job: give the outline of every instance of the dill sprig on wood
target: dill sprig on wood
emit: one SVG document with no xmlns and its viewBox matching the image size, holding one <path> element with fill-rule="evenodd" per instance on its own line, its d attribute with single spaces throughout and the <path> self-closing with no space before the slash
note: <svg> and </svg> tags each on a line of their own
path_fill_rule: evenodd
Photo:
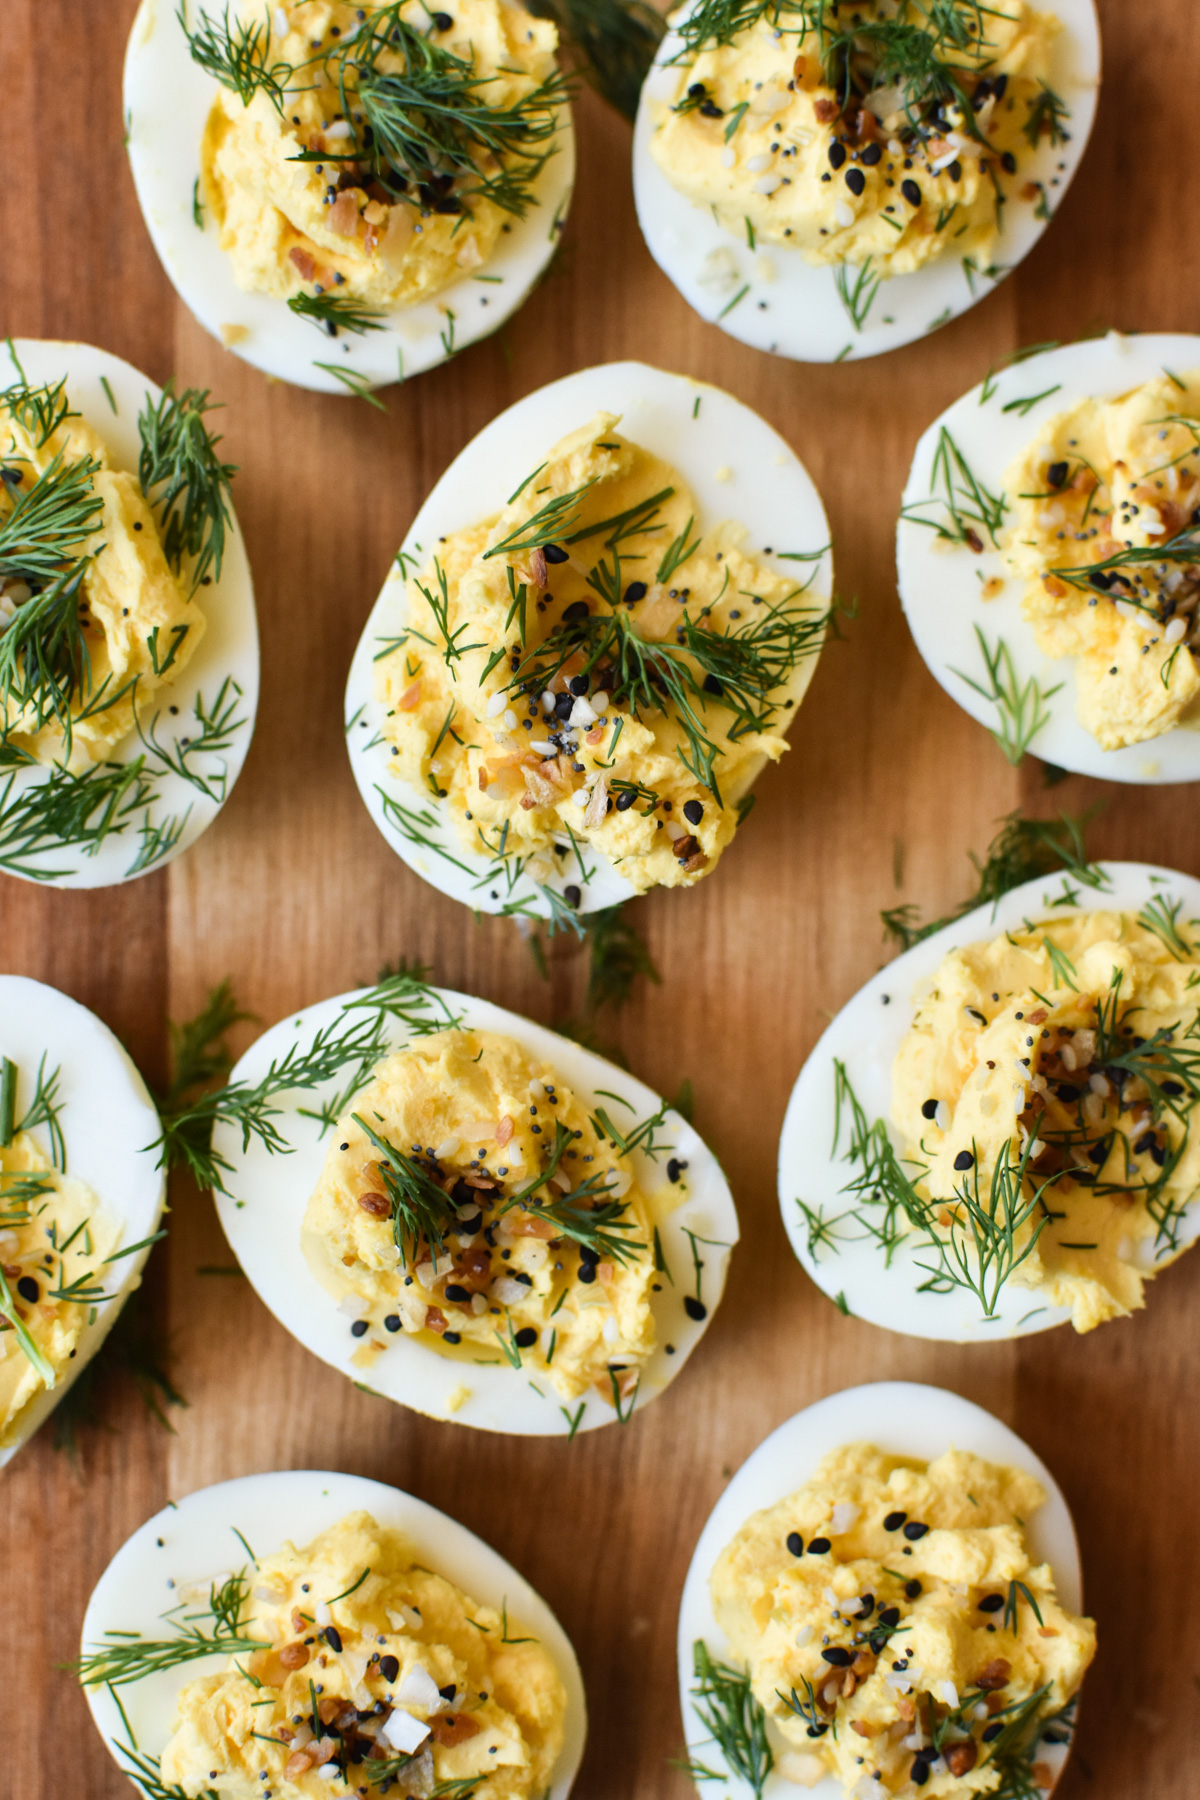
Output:
<svg viewBox="0 0 1200 1800">
<path fill-rule="evenodd" d="M 144 1639 L 140 1634 L 111 1631 L 105 1634 L 107 1642 L 80 1657 L 71 1667 L 83 1687 L 121 1687 L 207 1656 L 249 1653 L 271 1647 L 268 1640 L 250 1635 L 247 1614 L 249 1584 L 245 1568 L 230 1575 L 223 1583 L 210 1586 L 208 1605 L 175 1619 L 170 1613 L 163 1617 L 176 1635 L 160 1640 Z"/>
<path fill-rule="evenodd" d="M 529 9 L 536 17 L 552 19 L 558 29 L 561 43 L 575 58 L 587 82 L 631 122 L 635 119 L 641 90 L 665 31 L 664 15 L 643 0 L 532 0 Z"/>
<path fill-rule="evenodd" d="M 693 1668 L 695 1680 L 690 1692 L 696 1712 L 725 1761 L 726 1769 L 711 1769 L 690 1752 L 682 1766 L 696 1782 L 716 1781 L 727 1782 L 731 1774 L 747 1783 L 758 1800 L 762 1800 L 766 1782 L 774 1767 L 774 1755 L 768 1740 L 765 1711 L 754 1695 L 749 1673 L 713 1659 L 703 1639 L 693 1645 Z"/>
<path fill-rule="evenodd" d="M 1094 811 L 1076 817 L 1065 812 L 1050 820 L 1029 818 L 1017 810 L 1005 818 L 981 861 L 973 852 L 969 855 L 978 877 L 977 889 L 949 914 L 921 923 L 916 907 L 910 903 L 880 913 L 885 930 L 905 951 L 981 905 L 996 902 L 1005 894 L 1029 880 L 1064 870 L 1068 879 L 1098 891 L 1110 885 L 1102 869 L 1088 860 L 1084 833 Z"/>
<path fill-rule="evenodd" d="M 177 576 L 181 574 L 185 558 L 191 560 L 192 589 L 220 577 L 228 529 L 232 523 L 229 496 L 236 465 L 223 463 L 216 452 L 221 440 L 207 429 L 204 416 L 217 409 L 206 391 L 188 389 L 178 396 L 169 381 L 157 405 L 148 398 L 137 422 L 141 441 L 138 473 L 142 491 L 157 515 L 167 562 Z"/>
<path fill-rule="evenodd" d="M 656 985 L 662 984 L 648 947 L 627 914 L 628 902 L 586 915 L 583 921 L 588 958 L 588 971 L 585 1007 L 590 1015 L 604 1006 L 618 1008 L 626 1004 L 638 979 L 643 977 Z"/>
</svg>

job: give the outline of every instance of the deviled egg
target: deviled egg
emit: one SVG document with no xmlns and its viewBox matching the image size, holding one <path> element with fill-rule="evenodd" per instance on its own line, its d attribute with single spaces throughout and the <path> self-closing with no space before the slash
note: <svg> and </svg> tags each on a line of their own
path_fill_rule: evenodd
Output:
<svg viewBox="0 0 1200 1800">
<path fill-rule="evenodd" d="M 819 1800 L 875 1800 L 927 1791 L 954 1800 L 976 1795 L 1050 1792 L 1069 1754 L 1078 1689 L 1095 1650 L 1095 1628 L 1080 1612 L 1081 1576 L 1073 1524 L 1061 1490 L 1031 1449 L 991 1414 L 945 1390 L 909 1383 L 879 1383 L 833 1394 L 785 1422 L 753 1452 L 727 1487 L 700 1537 L 683 1590 L 678 1643 L 681 1704 L 692 1767 L 703 1780 L 718 1776 L 730 1795 L 776 1800 L 805 1787 Z"/>
<path fill-rule="evenodd" d="M 980 7 L 975 0 L 865 0 L 851 9 L 819 0 L 722 6 L 715 0 L 690 0 L 676 11 L 643 90 L 635 134 L 634 181 L 639 221 L 652 255 L 696 312 L 750 346 L 802 361 L 837 361 L 877 354 L 921 337 L 976 304 L 1033 247 L 1060 202 L 1086 147 L 1096 107 L 1101 52 L 1093 0 L 1057 0 L 1051 11 L 1017 0 Z"/>
<path fill-rule="evenodd" d="M 279 379 L 331 393 L 364 392 L 429 368 L 500 326 L 523 303 L 554 255 L 572 195 L 575 141 L 566 84 L 556 65 L 557 30 L 513 0 L 457 0 L 450 11 L 429 11 L 419 1 L 239 0 L 219 10 L 191 0 L 178 7 L 142 0 L 130 37 L 125 69 L 127 140 L 139 202 L 165 270 L 196 318 L 238 356 Z"/>
<path fill-rule="evenodd" d="M 58 990 L 26 977 L 0 975 L 0 1466 L 4 1465 L 40 1426 L 99 1349 L 139 1278 L 164 1209 L 165 1181 L 154 1146 L 160 1130 L 157 1113 L 139 1074 L 117 1039 L 92 1013 Z"/>
<path fill-rule="evenodd" d="M 489 1003 L 400 976 L 306 1009 L 265 1032 L 233 1071 L 212 1143 L 223 1184 L 216 1203 L 230 1246 L 266 1305 L 307 1348 L 360 1384 L 417 1410 L 482 1428 L 521 1434 L 570 1435 L 629 1417 L 664 1388 L 691 1354 L 719 1302 L 738 1225 L 732 1197 L 716 1160 L 691 1127 L 643 1084 L 572 1042 Z M 246 1126 L 264 1094 L 271 1098 L 269 1131 Z"/>
<path fill-rule="evenodd" d="M 120 1766 L 143 1791 L 240 1800 L 307 1800 L 326 1793 L 430 1795 L 470 1792 L 484 1800 L 566 1800 L 583 1752 L 587 1717 L 580 1673 L 571 1645 L 545 1602 L 499 1554 L 445 1514 L 390 1486 L 345 1474 L 302 1470 L 246 1476 L 194 1492 L 149 1519 L 116 1554 L 95 1588 L 84 1619 L 79 1674 L 98 1728 Z"/>
<path fill-rule="evenodd" d="M 372 816 L 396 852 L 430 883 L 479 911 L 549 917 L 610 906 L 655 885 L 691 885 L 711 871 L 750 806 L 753 780 L 788 749 L 785 734 L 812 677 L 830 616 L 832 572 L 828 527 L 817 492 L 794 452 L 762 419 L 723 391 L 634 362 L 588 369 L 535 392 L 493 421 L 449 467 L 414 521 L 363 633 L 347 683 L 346 728 L 354 774 Z"/>
<path fill-rule="evenodd" d="M 970 392 L 933 423 L 919 443 L 906 490 L 897 543 L 900 590 L 913 637 L 933 674 L 954 700 L 995 731 L 1014 762 L 1026 749 L 1062 768 L 1107 779 L 1146 784 L 1200 780 L 1200 533 L 1200 337 L 1178 334 L 1110 335 L 1030 355 Z"/>
<path fill-rule="evenodd" d="M 792 1093 L 780 1146 L 779 1179 L 783 1219 L 796 1254 L 817 1284 L 847 1310 L 880 1326 L 928 1338 L 976 1342 L 1028 1334 L 1069 1321 L 1081 1332 L 1142 1307 L 1145 1284 L 1193 1244 L 1200 1229 L 1200 1145 L 1191 1135 L 1191 1114 L 1200 1094 L 1200 908 L 1200 882 L 1143 863 L 1089 865 L 1087 884 L 1076 877 L 1032 880 L 928 937 L 877 974 L 841 1011 L 817 1044 Z"/>
<path fill-rule="evenodd" d="M 253 731 L 258 685 L 257 631 L 250 571 L 228 491 L 235 470 L 222 462 L 207 393 L 158 389 L 134 368 L 99 349 L 72 343 L 8 340 L 0 355 L 10 365 L 0 404 L 0 871 L 46 885 L 85 888 L 113 885 L 163 866 L 191 845 L 215 818 L 237 778 Z"/>
</svg>

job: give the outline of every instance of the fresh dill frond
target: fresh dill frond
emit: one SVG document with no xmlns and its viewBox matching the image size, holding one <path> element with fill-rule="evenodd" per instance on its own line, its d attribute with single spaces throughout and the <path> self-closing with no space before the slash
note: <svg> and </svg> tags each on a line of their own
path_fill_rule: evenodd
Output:
<svg viewBox="0 0 1200 1800">
<path fill-rule="evenodd" d="M 976 692 L 996 706 L 998 727 L 989 731 L 1009 763 L 1016 768 L 1030 750 L 1033 740 L 1050 721 L 1048 702 L 1062 689 L 1062 682 L 1044 690 L 1036 676 L 1032 675 L 1023 682 L 1019 679 L 1010 648 L 1002 637 L 990 646 L 982 629 L 976 624 L 975 633 L 986 669 L 986 681 L 979 681 L 959 670 L 952 671 Z"/>
<path fill-rule="evenodd" d="M 1179 929 L 1183 902 L 1179 899 L 1171 901 L 1161 894 L 1154 896 L 1137 915 L 1138 923 L 1160 940 L 1175 960 L 1186 962 L 1195 959 L 1196 951 Z"/>
<path fill-rule="evenodd" d="M 394 1242 L 408 1265 L 415 1263 L 421 1244 L 427 1244 L 433 1252 L 442 1250 L 447 1232 L 456 1224 L 457 1216 L 448 1193 L 421 1163 L 399 1149 L 377 1133 L 359 1113 L 353 1113 L 352 1118 L 379 1154 L 379 1173 L 391 1205 L 391 1219 Z"/>
<path fill-rule="evenodd" d="M 601 1177 L 589 1177 L 585 1182 L 561 1198 L 537 1207 L 538 1215 L 553 1222 L 559 1235 L 588 1250 L 598 1259 L 607 1259 L 622 1265 L 632 1262 L 649 1248 L 646 1243 L 624 1235 L 638 1230 L 635 1222 L 624 1217 L 628 1209 L 622 1200 L 602 1200 L 606 1190 Z"/>
<path fill-rule="evenodd" d="M 343 331 L 359 335 L 383 329 L 386 316 L 377 309 L 337 292 L 310 294 L 301 292 L 289 297 L 287 304 L 290 310 L 298 316 L 309 320 L 330 337 L 336 337 Z"/>
<path fill-rule="evenodd" d="M 147 776 L 142 757 L 127 763 L 97 764 L 78 774 L 64 767 L 53 767 L 39 780 L 20 782 L 19 771 L 34 768 L 33 760 L 16 751 L 0 762 L 12 771 L 0 786 L 0 870 L 35 881 L 51 881 L 75 872 L 71 864 L 46 867 L 39 858 L 77 848 L 87 857 L 94 856 L 108 839 L 123 834 L 153 796 L 153 785 Z"/>
<path fill-rule="evenodd" d="M 1010 1144 L 1004 1145 L 994 1165 L 990 1182 L 981 1187 L 977 1159 L 954 1190 L 953 1200 L 927 1203 L 928 1247 L 936 1251 L 936 1264 L 919 1264 L 929 1275 L 928 1291 L 947 1292 L 959 1287 L 978 1297 L 985 1320 L 994 1318 L 1004 1285 L 1033 1252 L 1050 1216 L 1042 1197 L 1060 1178 L 1052 1176 L 1026 1192 L 1026 1176 L 1037 1137 L 1031 1135 L 1018 1160 L 1013 1161 Z M 1028 1230 L 1023 1243 L 1017 1242 L 1022 1232 Z M 935 1232 L 934 1219 L 944 1228 Z"/>
<path fill-rule="evenodd" d="M 774 1767 L 774 1755 L 768 1739 L 765 1710 L 754 1695 L 749 1673 L 713 1659 L 703 1639 L 693 1645 L 694 1684 L 690 1690 L 695 1710 L 723 1757 L 727 1768 L 712 1770 L 690 1753 L 683 1766 L 695 1781 L 728 1781 L 730 1774 L 746 1782 L 758 1800 L 762 1800 L 766 1782 Z"/>
<path fill-rule="evenodd" d="M 873 270 L 873 258 L 869 257 L 861 265 L 839 264 L 834 271 L 835 287 L 839 298 L 856 331 L 862 332 L 884 277 Z"/>
<path fill-rule="evenodd" d="M 569 94 L 568 82 L 557 70 L 506 105 L 491 103 L 484 92 L 494 78 L 476 74 L 474 61 L 444 48 L 404 17 L 407 0 L 397 0 L 373 13 L 357 29 L 314 58 L 324 77 L 338 92 L 341 113 L 353 129 L 344 151 L 306 150 L 293 160 L 353 167 L 356 184 L 364 178 L 381 186 L 392 204 L 405 203 L 424 213 L 469 214 L 472 200 L 486 199 L 510 215 L 523 219 L 534 200 L 534 184 L 556 148 L 561 109 Z"/>
<path fill-rule="evenodd" d="M 998 537 L 1008 506 L 1006 496 L 993 494 L 976 475 L 949 430 L 944 425 L 940 430 L 931 470 L 932 493 L 927 500 L 909 503 L 902 510 L 902 518 L 933 530 L 941 541 L 962 545 L 981 555 L 987 547 L 998 548 Z M 935 508 L 935 517 L 925 516 L 930 508 Z"/>
<path fill-rule="evenodd" d="M 207 1606 L 178 1618 L 163 1616 L 176 1635 L 162 1640 L 145 1639 L 138 1634 L 108 1633 L 106 1643 L 83 1655 L 70 1667 L 83 1687 L 122 1687 L 203 1657 L 247 1653 L 270 1648 L 269 1640 L 250 1636 L 246 1611 L 250 1591 L 246 1569 L 232 1573 L 223 1583 L 211 1585 Z M 203 1629 L 211 1622 L 211 1630 Z"/>
<path fill-rule="evenodd" d="M 664 15 L 643 0 L 532 0 L 529 10 L 537 17 L 551 19 L 558 28 L 560 41 L 577 62 L 586 81 L 631 122 L 635 119 L 641 90 L 665 31 Z"/>
<path fill-rule="evenodd" d="M 7 412 L 31 439 L 36 449 L 43 448 L 55 431 L 69 418 L 81 416 L 70 406 L 66 391 L 66 376 L 55 383 L 32 387 L 22 375 L 22 379 L 0 393 L 0 412 Z M 10 355 L 20 371 L 11 340 L 7 340 Z"/>
<path fill-rule="evenodd" d="M 188 27 L 184 0 L 180 0 L 176 16 L 187 40 L 192 60 L 207 74 L 234 93 L 247 107 L 258 91 L 265 92 L 277 108 L 282 107 L 288 85 L 294 80 L 294 71 L 287 61 L 268 62 L 271 34 L 269 22 L 240 22 L 231 26 L 228 5 L 220 20 L 214 20 L 202 9 L 195 31 Z"/>
<path fill-rule="evenodd" d="M 591 913 L 583 921 L 589 962 L 585 1005 L 590 1015 L 604 1006 L 618 1008 L 626 1004 L 638 979 L 644 977 L 656 985 L 662 983 L 647 946 L 628 916 L 628 902 Z"/>
<path fill-rule="evenodd" d="M 1024 136 L 1031 147 L 1036 147 L 1044 136 L 1052 146 L 1057 147 L 1068 141 L 1070 136 L 1065 127 L 1071 116 L 1070 109 L 1059 95 L 1043 82 L 1029 103 L 1028 115 L 1024 128 Z"/>
<path fill-rule="evenodd" d="M 238 1023 L 253 1021 L 255 1016 L 241 1009 L 234 995 L 230 978 L 226 978 L 211 991 L 203 1007 L 193 1018 L 178 1026 L 173 1020 L 168 1023 L 172 1070 L 170 1081 L 160 1100 L 160 1111 L 173 1114 L 188 1095 L 205 1083 L 225 1077 L 234 1063 L 226 1040 L 228 1032 Z"/>
<path fill-rule="evenodd" d="M 136 1747 L 114 1742 L 112 1747 L 125 1761 L 125 1772 L 146 1800 L 190 1800 L 182 1786 L 176 1784 L 166 1785 L 161 1775 L 161 1760 L 140 1752 Z M 211 1788 L 198 1790 L 194 1800 L 219 1800 L 218 1794 Z"/>
<path fill-rule="evenodd" d="M 188 389 L 178 396 L 169 381 L 157 406 L 148 396 L 138 422 L 141 447 L 138 472 L 141 489 L 157 515 L 167 562 L 179 576 L 185 557 L 192 560 L 192 591 L 210 579 L 220 579 L 228 527 L 232 524 L 229 494 L 237 466 L 221 462 L 216 450 L 222 440 L 207 429 L 205 415 L 217 409 L 205 390 Z"/>
<path fill-rule="evenodd" d="M 73 1464 L 79 1467 L 81 1434 L 103 1423 L 99 1402 L 100 1393 L 113 1384 L 131 1379 L 147 1412 L 166 1430 L 174 1431 L 166 1410 L 170 1407 L 186 1407 L 188 1402 L 175 1386 L 170 1370 L 171 1357 L 162 1333 L 139 1291 L 128 1299 L 98 1352 L 70 1385 L 53 1414 L 53 1449 L 65 1452 Z"/>
<path fill-rule="evenodd" d="M 905 951 L 981 905 L 997 902 L 1002 896 L 1031 879 L 1065 871 L 1069 879 L 1096 890 L 1109 885 L 1102 869 L 1088 861 L 1084 833 L 1096 809 L 1077 816 L 1063 812 L 1055 819 L 1031 819 L 1018 810 L 1006 816 L 981 861 L 973 852 L 969 855 L 978 877 L 977 889 L 949 914 L 922 923 L 913 905 L 900 906 L 880 914 L 886 931 Z"/>
</svg>

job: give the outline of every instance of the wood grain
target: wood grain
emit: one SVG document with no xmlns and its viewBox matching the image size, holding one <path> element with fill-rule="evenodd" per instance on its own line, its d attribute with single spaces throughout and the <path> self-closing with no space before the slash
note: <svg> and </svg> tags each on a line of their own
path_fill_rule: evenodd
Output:
<svg viewBox="0 0 1200 1800">
<path fill-rule="evenodd" d="M 1200 1273 L 1189 1259 L 1156 1282 L 1144 1315 L 1078 1340 L 1066 1330 L 1016 1346 L 935 1347 L 840 1317 L 787 1254 L 774 1192 L 775 1147 L 790 1084 L 824 1022 L 884 959 L 877 912 L 903 897 L 940 909 L 968 890 L 967 859 L 1011 807 L 1105 806 L 1091 833 L 1096 853 L 1153 858 L 1200 875 L 1200 824 L 1191 790 L 1140 791 L 1074 779 L 1046 793 L 1037 763 L 1018 774 L 936 686 L 913 649 L 895 595 L 891 541 L 903 478 L 920 429 L 1010 348 L 1103 326 L 1192 329 L 1200 280 L 1200 134 L 1191 76 L 1200 61 L 1200 14 L 1191 0 L 1101 0 L 1108 76 L 1093 146 L 1052 230 L 1015 277 L 936 338 L 871 363 L 824 369 L 771 362 L 699 322 L 649 260 L 633 219 L 627 127 L 587 96 L 578 104 L 581 180 L 560 263 L 504 333 L 388 396 L 389 414 L 268 384 L 205 337 L 174 298 L 141 224 L 121 145 L 120 60 L 135 0 L 6 0 L 0 11 L 0 332 L 93 340 L 162 379 L 173 372 L 223 399 L 239 507 L 257 577 L 264 662 L 258 733 L 237 792 L 214 829 L 171 871 L 95 896 L 49 893 L 0 877 L 2 966 L 56 983 L 116 1028 L 152 1080 L 163 1072 L 167 1016 L 186 1016 L 224 974 L 264 1022 L 357 982 L 401 954 L 431 963 L 437 977 L 553 1024 L 579 1008 L 580 958 L 559 945 L 543 983 L 513 926 L 475 920 L 403 869 L 374 830 L 354 791 L 340 729 L 343 676 L 372 597 L 418 503 L 454 453 L 505 404 L 578 366 L 631 355 L 721 384 L 761 411 L 806 459 L 833 520 L 841 591 L 859 598 L 861 616 L 824 656 L 783 768 L 764 777 L 755 817 L 713 881 L 636 904 L 664 983 L 645 987 L 610 1030 L 645 1079 L 667 1094 L 692 1077 L 701 1125 L 732 1177 L 744 1229 L 725 1304 L 686 1376 L 632 1424 L 576 1442 L 521 1443 L 423 1419 L 358 1393 L 292 1341 L 243 1282 L 199 1273 L 231 1261 L 209 1203 L 181 1183 L 146 1288 L 169 1334 L 187 1406 L 165 1434 L 128 1391 L 112 1388 L 76 1470 L 43 1433 L 4 1474 L 0 1512 L 0 1684 L 11 1721 L 0 1784 L 21 1800 L 127 1794 L 60 1662 L 73 1654 L 87 1592 L 122 1539 L 172 1494 L 263 1467 L 333 1466 L 400 1484 L 475 1528 L 535 1581 L 575 1640 L 588 1686 L 593 1729 L 578 1800 L 683 1798 L 691 1788 L 667 1763 L 682 1741 L 673 1667 L 676 1606 L 691 1547 L 727 1476 L 772 1427 L 815 1398 L 853 1382 L 896 1376 L 946 1384 L 1004 1416 L 1056 1470 L 1076 1514 L 1101 1647 L 1063 1800 L 1185 1800 L 1200 1780 L 1193 1617 L 1200 1605 L 1194 1530 L 1200 1385 L 1189 1314 Z"/>
</svg>

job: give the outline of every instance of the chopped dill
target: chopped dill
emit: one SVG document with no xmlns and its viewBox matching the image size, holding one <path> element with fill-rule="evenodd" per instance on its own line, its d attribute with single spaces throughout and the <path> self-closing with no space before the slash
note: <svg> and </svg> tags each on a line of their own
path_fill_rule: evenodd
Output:
<svg viewBox="0 0 1200 1800">
<path fill-rule="evenodd" d="M 359 335 L 383 329 L 384 316 L 380 311 L 355 300 L 349 296 L 334 293 L 318 293 L 311 295 L 302 292 L 290 296 L 286 304 L 293 313 L 313 323 L 329 337 L 335 338 L 343 331 Z"/>
</svg>

